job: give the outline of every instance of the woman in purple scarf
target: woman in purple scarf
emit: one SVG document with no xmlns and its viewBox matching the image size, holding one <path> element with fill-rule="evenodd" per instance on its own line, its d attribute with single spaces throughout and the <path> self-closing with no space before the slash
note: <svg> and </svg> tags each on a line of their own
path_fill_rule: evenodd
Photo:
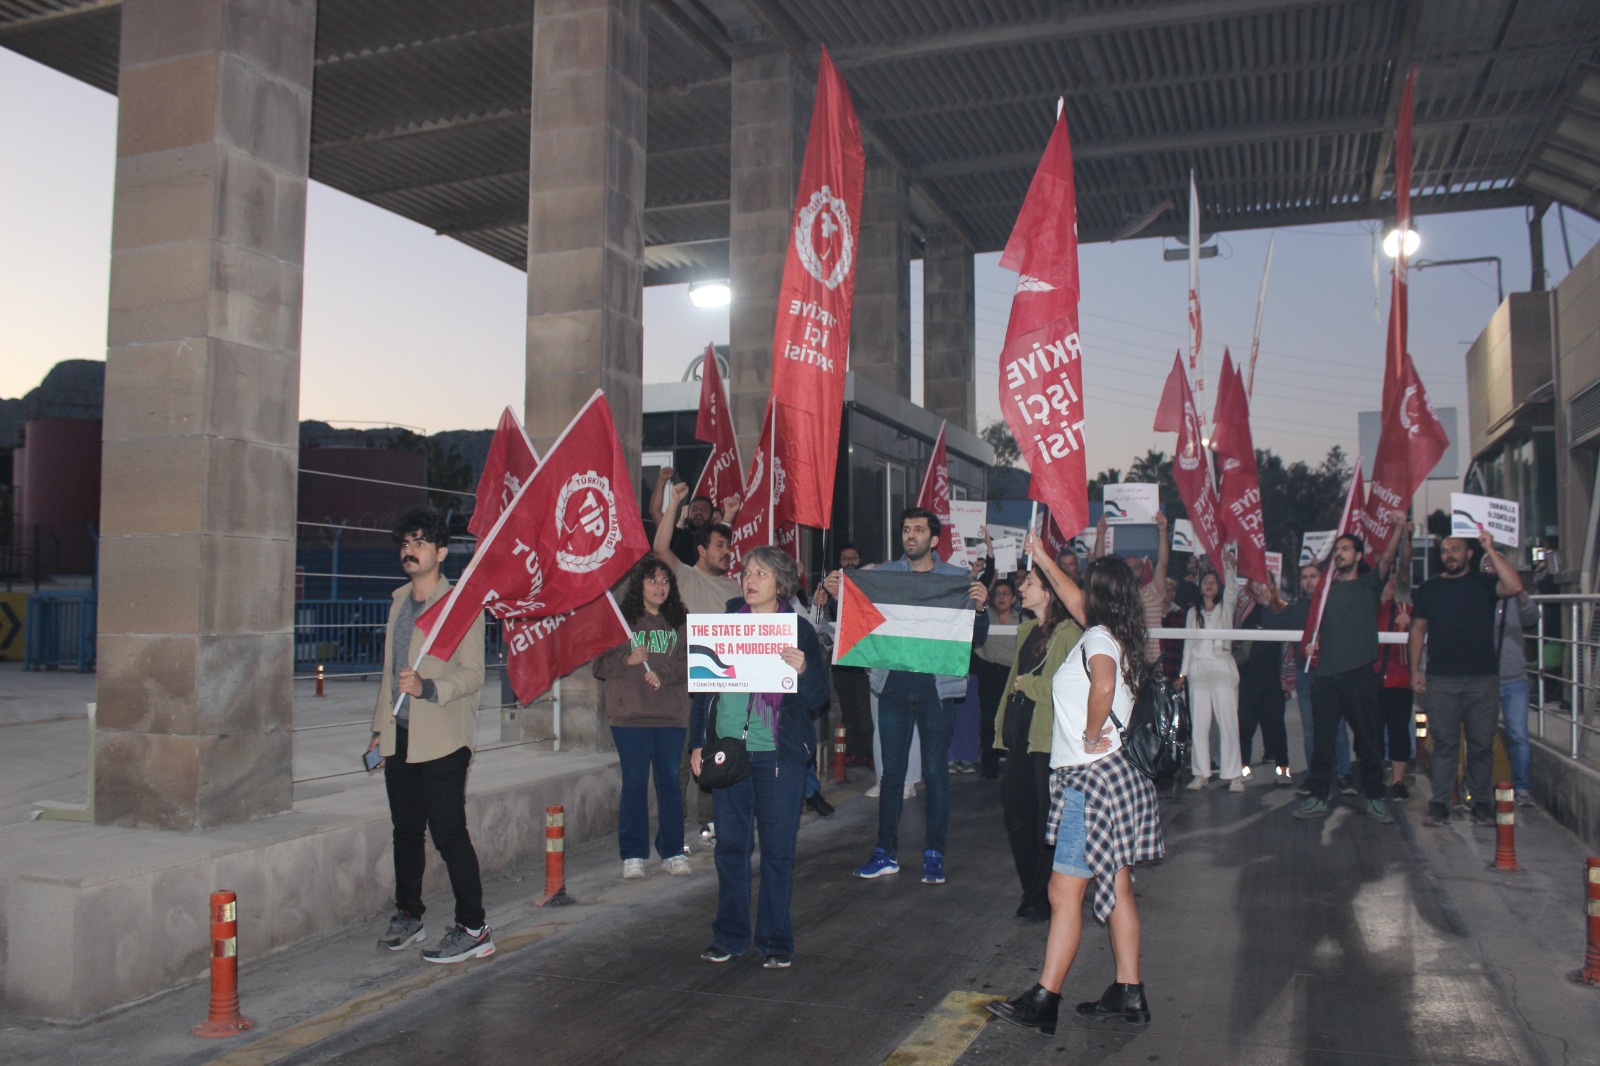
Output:
<svg viewBox="0 0 1600 1066">
<path fill-rule="evenodd" d="M 814 629 L 804 617 L 797 617 L 798 644 L 779 653 L 798 675 L 794 691 L 785 693 L 701 693 L 694 697 L 690 720 L 691 768 L 698 778 L 708 736 L 736 737 L 744 733 L 750 762 L 749 776 L 713 792 L 716 833 L 715 864 L 718 876 L 718 899 L 711 943 L 700 956 L 709 963 L 725 963 L 745 953 L 753 943 L 767 969 L 787 969 L 793 964 L 794 940 L 789 910 L 797 832 L 804 795 L 806 765 L 814 756 L 815 733 L 810 711 L 828 700 L 827 665 Z M 793 613 L 789 603 L 801 585 L 794 560 L 777 548 L 763 546 L 745 555 L 741 580 L 744 601 L 730 601 L 729 613 Z M 762 872 L 752 939 L 750 892 L 752 843 L 759 831 Z"/>
</svg>

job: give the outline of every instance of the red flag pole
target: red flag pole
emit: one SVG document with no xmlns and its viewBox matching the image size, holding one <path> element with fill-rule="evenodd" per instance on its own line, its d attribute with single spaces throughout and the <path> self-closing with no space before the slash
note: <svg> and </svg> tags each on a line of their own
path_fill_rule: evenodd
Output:
<svg viewBox="0 0 1600 1066">
<path fill-rule="evenodd" d="M 1355 460 L 1344 508 L 1334 540 L 1349 531 L 1351 520 L 1358 517 L 1360 504 L 1356 499 L 1361 481 L 1361 458 L 1358 454 Z M 1310 647 L 1315 647 L 1320 637 L 1320 626 L 1328 595 L 1328 588 L 1332 580 L 1332 558 L 1330 553 L 1329 562 L 1330 566 L 1319 583 L 1312 615 L 1308 623 L 1311 633 Z M 1308 653 L 1306 669 L 1311 670 L 1311 657 Z"/>
</svg>

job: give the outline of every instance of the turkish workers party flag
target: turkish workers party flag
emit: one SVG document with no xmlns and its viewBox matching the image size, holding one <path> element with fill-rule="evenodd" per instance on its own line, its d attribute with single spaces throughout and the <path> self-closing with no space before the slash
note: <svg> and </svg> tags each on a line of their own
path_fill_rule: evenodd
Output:
<svg viewBox="0 0 1600 1066">
<path fill-rule="evenodd" d="M 1360 526 L 1369 559 L 1381 553 L 1393 531 L 1392 511 L 1409 511 L 1415 493 L 1449 447 L 1449 439 L 1445 428 L 1438 418 L 1409 353 L 1402 356 L 1400 385 L 1387 400 L 1383 408 L 1379 442 Z"/>
<path fill-rule="evenodd" d="M 1029 497 L 1047 505 L 1062 533 L 1072 537 L 1089 523 L 1081 359 L 1078 319 L 1079 283 L 1074 180 L 1069 139 L 1063 110 L 1058 118 L 999 264 L 1019 274 L 998 371 L 1000 408 L 1031 472 Z"/>
<path fill-rule="evenodd" d="M 512 408 L 508 406 L 503 412 L 493 438 L 476 490 L 476 503 L 468 524 L 469 531 L 481 541 L 539 464 L 537 454 Z"/>
<path fill-rule="evenodd" d="M 793 229 L 779 297 L 773 345 L 772 402 L 780 408 L 785 434 L 776 442 L 777 458 L 788 474 L 788 511 L 780 519 L 820 528 L 830 524 L 845 380 L 865 161 L 858 123 L 847 88 L 824 48 L 822 53 L 817 92 L 799 184 Z"/>
<path fill-rule="evenodd" d="M 918 496 L 916 506 L 928 510 L 937 517 L 941 524 L 942 530 L 936 550 L 941 559 L 948 562 L 954 552 L 954 546 L 957 539 L 951 526 L 951 516 L 946 438 L 947 421 L 942 423 Z"/>
<path fill-rule="evenodd" d="M 745 482 L 745 495 L 739 512 L 731 526 L 731 563 L 735 567 L 752 548 L 773 544 L 775 540 L 774 528 L 781 519 L 779 501 L 787 486 L 785 468 L 778 462 L 776 450 L 778 408 L 769 401 L 758 446 Z"/>
<path fill-rule="evenodd" d="M 701 390 L 695 434 L 697 439 L 712 445 L 712 451 L 694 488 L 692 496 L 705 496 L 711 500 L 714 508 L 723 509 L 733 495 L 742 494 L 744 488 L 740 480 L 742 470 L 731 413 L 714 348 L 708 345 L 701 364 L 702 371 Z"/>
<path fill-rule="evenodd" d="M 603 393 L 597 390 L 553 445 L 543 461 L 487 535 L 450 593 L 417 621 L 428 635 L 421 652 L 448 659 L 465 634 L 476 612 L 486 608 L 497 618 L 555 616 L 590 603 L 617 582 L 649 548 L 637 506 L 632 476 Z"/>
<path fill-rule="evenodd" d="M 546 618 L 507 618 L 502 620 L 508 678 L 519 702 L 528 705 L 549 690 L 555 681 L 630 638 L 630 633 L 609 590 L 590 603 L 571 612 Z"/>
<path fill-rule="evenodd" d="M 1218 495 L 1211 479 L 1197 408 L 1179 352 L 1167 380 L 1153 426 L 1154 431 L 1178 432 L 1177 449 L 1173 465 L 1173 476 L 1201 547 L 1218 574 L 1225 573 L 1221 548 L 1224 536 Z"/>
<path fill-rule="evenodd" d="M 1234 541 L 1238 547 L 1238 574 L 1263 583 L 1272 581 L 1266 563 L 1265 533 L 1262 512 L 1258 469 L 1249 422 L 1249 404 L 1242 376 L 1225 348 L 1218 388 L 1212 446 L 1221 459 L 1220 514 L 1225 540 Z"/>
</svg>

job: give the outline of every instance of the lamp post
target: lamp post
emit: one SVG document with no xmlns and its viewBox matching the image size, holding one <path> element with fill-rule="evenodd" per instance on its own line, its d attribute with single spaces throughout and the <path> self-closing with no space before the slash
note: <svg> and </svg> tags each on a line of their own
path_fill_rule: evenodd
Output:
<svg viewBox="0 0 1600 1066">
<path fill-rule="evenodd" d="M 1476 257 L 1436 260 L 1419 260 L 1412 263 L 1412 268 L 1419 271 L 1432 267 L 1451 265 L 1463 265 L 1492 262 L 1496 267 L 1497 287 L 1497 305 L 1504 302 L 1505 298 L 1503 286 L 1503 270 L 1501 258 L 1497 256 L 1481 256 Z"/>
</svg>

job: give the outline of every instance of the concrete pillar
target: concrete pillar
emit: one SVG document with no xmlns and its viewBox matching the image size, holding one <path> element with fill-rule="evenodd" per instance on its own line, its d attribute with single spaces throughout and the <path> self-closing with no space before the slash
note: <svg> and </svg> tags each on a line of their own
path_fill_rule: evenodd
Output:
<svg viewBox="0 0 1600 1066">
<path fill-rule="evenodd" d="M 734 297 L 730 310 L 730 368 L 727 382 L 742 455 L 753 456 L 771 386 L 772 346 L 778 299 L 790 237 L 796 195 L 814 91 L 811 81 L 784 51 L 772 47 L 734 58 L 731 74 L 730 280 Z"/>
<path fill-rule="evenodd" d="M 96 758 L 96 820 L 104 824 L 195 830 L 287 811 L 291 804 L 292 623 L 300 317 L 315 15 L 314 0 L 126 0 L 121 9 L 120 95 L 104 423 Z"/>
<path fill-rule="evenodd" d="M 973 249 L 949 227 L 935 226 L 928 230 L 924 254 L 923 283 L 923 319 L 924 407 L 955 425 L 974 433 L 978 432 L 975 393 L 975 293 Z"/>
<path fill-rule="evenodd" d="M 543 0 L 534 7 L 530 184 L 527 268 L 526 426 L 537 447 L 546 449 L 597 387 L 604 390 L 633 470 L 638 471 L 642 429 L 642 308 L 647 86 L 647 43 L 642 0 Z M 562 750 L 609 749 L 610 737 L 598 712 L 596 685 L 585 668 L 562 682 Z M 529 739 L 555 735 L 548 704 L 538 704 L 523 719 Z"/>
<path fill-rule="evenodd" d="M 910 349 L 910 227 L 908 178 L 881 155 L 868 149 L 851 327 L 850 369 L 905 399 L 911 398 Z"/>
</svg>

